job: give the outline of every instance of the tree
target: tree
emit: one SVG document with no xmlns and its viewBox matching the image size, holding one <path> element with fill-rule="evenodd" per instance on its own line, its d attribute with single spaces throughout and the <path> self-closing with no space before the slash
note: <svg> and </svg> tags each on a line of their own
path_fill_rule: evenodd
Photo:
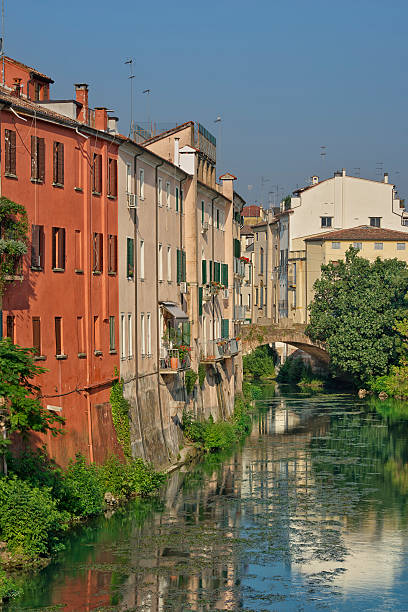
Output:
<svg viewBox="0 0 408 612">
<path fill-rule="evenodd" d="M 43 368 L 37 366 L 34 361 L 34 350 L 30 348 L 24 348 L 13 344 L 9 338 L 4 338 L 0 343 L 0 411 L 2 412 L 3 430 L 9 433 L 17 433 L 27 438 L 29 431 L 42 432 L 50 431 L 54 436 L 61 432 L 60 426 L 65 422 L 62 417 L 43 408 L 39 398 L 40 389 L 34 382 L 35 377 L 44 372 Z M 0 442 L 0 453 L 4 452 L 9 440 L 5 439 Z"/>
<path fill-rule="evenodd" d="M 357 255 L 358 250 L 350 247 L 346 254 L 346 260 L 322 266 L 321 278 L 316 281 L 314 287 L 315 295 L 310 307 L 310 322 L 305 331 L 312 340 L 325 343 L 329 352 L 332 368 L 349 376 L 355 384 L 365 384 L 377 376 L 385 375 L 391 366 L 398 363 L 403 347 L 404 334 L 398 328 L 398 323 L 408 315 L 407 293 L 408 289 L 408 272 L 406 263 L 396 259 L 382 260 L 378 258 L 372 263 Z"/>
<path fill-rule="evenodd" d="M 243 366 L 245 374 L 251 374 L 254 378 L 258 379 L 262 377 L 272 377 L 275 371 L 274 364 L 275 353 L 267 344 L 262 346 L 258 347 L 251 353 L 243 357 Z"/>
</svg>

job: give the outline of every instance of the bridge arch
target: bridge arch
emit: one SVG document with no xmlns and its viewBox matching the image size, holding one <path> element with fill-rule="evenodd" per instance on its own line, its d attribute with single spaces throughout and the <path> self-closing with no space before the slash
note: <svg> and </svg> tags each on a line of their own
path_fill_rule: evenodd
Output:
<svg viewBox="0 0 408 612">
<path fill-rule="evenodd" d="M 283 322 L 279 324 L 258 324 L 243 326 L 242 331 L 242 352 L 244 356 L 258 347 L 267 344 L 278 342 L 282 342 L 293 346 L 302 350 L 321 362 L 329 364 L 329 355 L 324 344 L 311 341 L 309 337 L 305 334 L 305 325 L 288 322 Z"/>
</svg>

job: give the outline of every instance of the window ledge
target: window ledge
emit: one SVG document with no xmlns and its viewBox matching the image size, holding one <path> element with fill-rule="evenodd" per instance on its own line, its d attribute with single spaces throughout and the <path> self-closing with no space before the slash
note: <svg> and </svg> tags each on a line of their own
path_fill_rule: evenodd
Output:
<svg viewBox="0 0 408 612">
<path fill-rule="evenodd" d="M 115 271 L 109 271 L 108 274 L 110 276 L 116 276 L 117 272 Z"/>
<path fill-rule="evenodd" d="M 39 184 L 43 184 L 45 180 L 31 177 L 30 180 L 32 183 Z"/>
<path fill-rule="evenodd" d="M 95 270 L 96 271 L 92 271 L 92 274 L 95 276 L 99 276 L 103 273 L 101 271 Z"/>
<path fill-rule="evenodd" d="M 74 187 L 74 190 L 81 193 L 83 192 L 83 188 L 79 187 Z"/>
<path fill-rule="evenodd" d="M 46 360 L 46 356 L 44 355 L 37 355 L 35 356 L 34 357 L 34 361 L 44 361 Z"/>
<path fill-rule="evenodd" d="M 103 352 L 99 350 L 95 350 L 94 353 L 95 356 L 102 356 L 103 354 Z"/>
<path fill-rule="evenodd" d="M 43 271 L 43 267 L 39 266 L 30 266 L 31 271 Z"/>
<path fill-rule="evenodd" d="M 92 190 L 92 195 L 95 196 L 101 196 L 101 192 L 93 191 Z"/>
<path fill-rule="evenodd" d="M 107 197 L 108 199 L 113 200 L 117 199 L 117 196 L 116 195 L 108 194 Z"/>
<path fill-rule="evenodd" d="M 53 272 L 61 273 L 65 272 L 65 269 L 63 268 L 53 268 L 53 270 L 52 268 Z"/>
<path fill-rule="evenodd" d="M 143 278 L 138 279 L 140 280 L 140 282 L 144 282 L 145 280 L 144 276 Z"/>
<path fill-rule="evenodd" d="M 5 172 L 4 176 L 8 178 L 16 179 L 18 178 L 17 175 L 13 174 L 14 173 L 9 173 Z"/>
<path fill-rule="evenodd" d="M 85 353 L 78 353 L 78 358 L 83 359 L 85 359 L 87 356 L 87 354 Z"/>
<path fill-rule="evenodd" d="M 64 185 L 60 183 L 53 182 L 52 185 L 53 187 L 60 188 L 60 189 L 64 188 Z"/>
<path fill-rule="evenodd" d="M 117 353 L 117 350 L 109 350 L 109 354 L 114 355 L 118 354 Z"/>
<path fill-rule="evenodd" d="M 75 269 L 75 273 L 78 274 L 83 275 L 84 273 L 85 272 L 81 269 Z"/>
<path fill-rule="evenodd" d="M 56 355 L 56 359 L 59 360 L 66 360 L 68 357 L 68 355 L 64 354 L 58 354 L 60 355 Z"/>
</svg>

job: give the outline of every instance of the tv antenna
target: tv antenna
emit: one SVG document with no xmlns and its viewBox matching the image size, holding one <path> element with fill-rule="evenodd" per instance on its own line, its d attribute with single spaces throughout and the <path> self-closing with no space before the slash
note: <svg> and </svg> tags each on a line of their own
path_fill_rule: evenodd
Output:
<svg viewBox="0 0 408 612">
<path fill-rule="evenodd" d="M 361 173 L 361 169 L 360 167 L 357 167 L 353 168 L 355 176 L 356 177 L 360 178 Z"/>
<path fill-rule="evenodd" d="M 129 65 L 129 77 L 128 77 L 130 81 L 130 123 L 129 138 L 133 137 L 134 133 L 133 110 L 133 81 L 134 77 L 133 70 L 133 58 L 130 58 L 123 63 Z"/>
<path fill-rule="evenodd" d="M 151 90 L 152 89 L 148 88 L 144 90 L 143 89 L 142 94 L 146 94 L 147 102 L 147 128 L 149 132 L 150 136 L 149 137 L 151 136 L 151 132 L 150 121 L 151 123 L 150 116 L 150 96 Z"/>
<path fill-rule="evenodd" d="M 320 151 L 321 160 L 324 161 L 327 154 L 327 148 L 326 146 L 322 146 L 320 147 L 321 153 Z"/>
<path fill-rule="evenodd" d="M 383 172 L 383 162 L 377 162 L 376 169 L 376 174 L 377 176 L 381 176 Z"/>
</svg>

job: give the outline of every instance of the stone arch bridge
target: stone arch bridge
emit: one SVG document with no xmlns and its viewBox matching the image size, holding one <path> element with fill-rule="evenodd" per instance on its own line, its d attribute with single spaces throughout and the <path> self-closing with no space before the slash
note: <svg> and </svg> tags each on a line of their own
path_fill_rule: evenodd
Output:
<svg viewBox="0 0 408 612">
<path fill-rule="evenodd" d="M 324 344 L 316 342 L 312 342 L 305 332 L 306 325 L 283 321 L 278 324 L 271 323 L 242 326 L 242 351 L 243 355 L 248 354 L 256 348 L 263 345 L 276 342 L 282 342 L 293 346 L 302 350 L 321 362 L 328 364 L 329 360 L 329 356 Z"/>
</svg>

